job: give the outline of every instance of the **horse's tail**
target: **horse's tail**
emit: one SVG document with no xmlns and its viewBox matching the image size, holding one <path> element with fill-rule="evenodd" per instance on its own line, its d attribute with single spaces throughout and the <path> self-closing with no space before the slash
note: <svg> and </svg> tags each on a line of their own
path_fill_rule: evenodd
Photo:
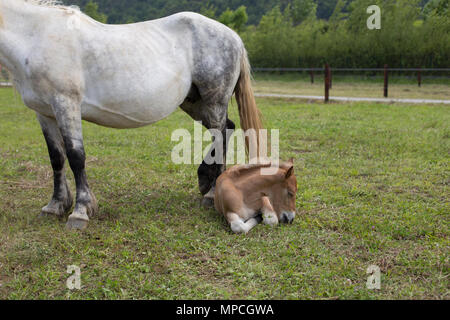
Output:
<svg viewBox="0 0 450 320">
<path fill-rule="evenodd" d="M 246 132 L 250 129 L 254 129 L 256 134 L 257 152 L 259 152 L 260 144 L 261 144 L 259 132 L 263 127 L 261 117 L 261 113 L 256 104 L 251 81 L 251 69 L 247 52 L 244 48 L 244 50 L 241 62 L 241 73 L 235 89 L 235 95 L 239 109 L 241 128 Z M 249 141 L 246 139 L 247 150 L 249 147 Z"/>
</svg>

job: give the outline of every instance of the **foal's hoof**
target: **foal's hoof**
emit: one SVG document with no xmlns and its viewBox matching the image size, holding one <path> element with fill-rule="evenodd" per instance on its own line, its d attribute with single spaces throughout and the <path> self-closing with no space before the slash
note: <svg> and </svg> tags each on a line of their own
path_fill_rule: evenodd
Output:
<svg viewBox="0 0 450 320">
<path fill-rule="evenodd" d="M 274 214 L 263 214 L 263 223 L 272 227 L 277 226 L 279 223 L 277 216 Z"/>
</svg>

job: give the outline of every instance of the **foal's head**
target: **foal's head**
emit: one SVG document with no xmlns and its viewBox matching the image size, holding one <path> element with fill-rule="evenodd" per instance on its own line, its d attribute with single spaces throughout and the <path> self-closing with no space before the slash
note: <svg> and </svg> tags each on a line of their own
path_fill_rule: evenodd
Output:
<svg viewBox="0 0 450 320">
<path fill-rule="evenodd" d="M 277 175 L 277 181 L 271 189 L 271 195 L 270 199 L 273 207 L 281 223 L 292 223 L 295 217 L 296 213 L 296 204 L 297 182 L 296 177 L 294 171 L 294 164 L 292 159 L 290 161 L 280 164 L 280 168 Z"/>
</svg>

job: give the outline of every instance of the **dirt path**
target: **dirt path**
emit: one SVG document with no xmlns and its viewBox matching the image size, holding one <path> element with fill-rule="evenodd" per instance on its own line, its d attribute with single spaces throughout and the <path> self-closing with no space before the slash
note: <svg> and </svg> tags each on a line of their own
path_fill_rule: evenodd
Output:
<svg viewBox="0 0 450 320">
<path fill-rule="evenodd" d="M 450 104 L 450 100 L 424 99 L 406 99 L 384 98 L 367 98 L 345 97 L 330 97 L 330 101 L 353 102 L 372 102 L 395 103 L 423 104 Z M 256 93 L 255 96 L 265 98 L 284 98 L 293 99 L 316 100 L 324 100 L 324 96 L 313 96 L 301 95 L 279 94 L 269 94 Z"/>
</svg>

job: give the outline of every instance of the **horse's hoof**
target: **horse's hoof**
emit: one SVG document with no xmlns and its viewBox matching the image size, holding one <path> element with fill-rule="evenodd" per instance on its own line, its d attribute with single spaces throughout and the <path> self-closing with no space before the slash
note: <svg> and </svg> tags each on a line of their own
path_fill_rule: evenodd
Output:
<svg viewBox="0 0 450 320">
<path fill-rule="evenodd" d="M 43 208 L 42 208 L 41 212 L 39 216 L 39 218 L 44 218 L 55 217 L 60 217 L 61 215 L 61 211 L 55 208 L 52 208 L 48 206 L 47 206 Z"/>
<path fill-rule="evenodd" d="M 206 198 L 206 197 L 202 199 L 202 204 L 201 202 L 202 207 L 206 208 L 207 209 L 213 208 L 214 206 L 214 199 L 212 198 Z"/>
<path fill-rule="evenodd" d="M 72 206 L 72 201 L 69 201 L 66 203 L 61 202 L 52 200 L 47 206 L 43 207 L 39 216 L 40 217 L 56 217 L 60 218 L 66 215 L 70 210 Z"/>
<path fill-rule="evenodd" d="M 88 221 L 77 219 L 69 219 L 66 225 L 66 229 L 70 231 L 74 231 L 78 230 L 82 231 L 86 229 L 88 225 Z"/>
<path fill-rule="evenodd" d="M 68 230 L 85 230 L 87 227 L 89 222 L 89 218 L 85 214 L 81 214 L 73 213 L 68 219 L 66 226 L 67 231 Z"/>
<path fill-rule="evenodd" d="M 98 203 L 93 193 L 91 191 L 90 196 L 91 196 L 91 200 L 89 203 L 86 207 L 86 211 L 89 218 L 92 218 L 97 215 L 97 214 L 99 210 Z"/>
</svg>

